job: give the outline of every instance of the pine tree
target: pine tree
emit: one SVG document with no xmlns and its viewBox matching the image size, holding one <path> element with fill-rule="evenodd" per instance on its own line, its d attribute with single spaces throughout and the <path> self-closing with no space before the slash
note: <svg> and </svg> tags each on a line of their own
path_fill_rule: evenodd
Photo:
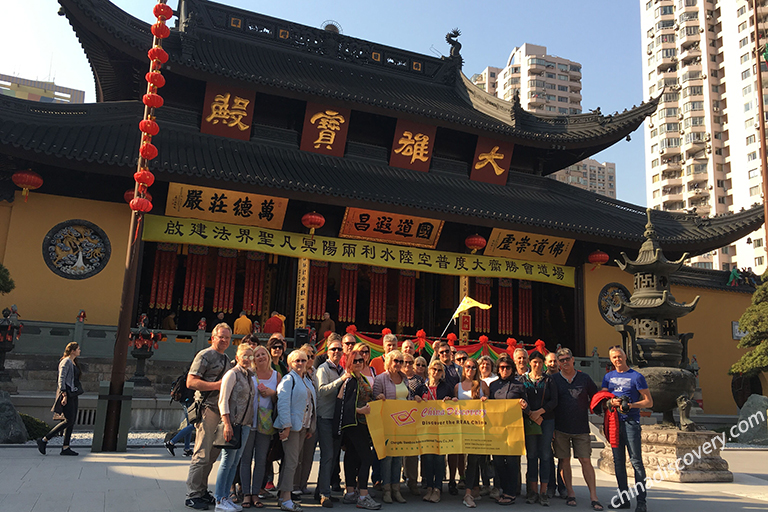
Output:
<svg viewBox="0 0 768 512">
<path fill-rule="evenodd" d="M 744 354 L 729 370 L 729 375 L 742 374 L 748 377 L 757 375 L 761 372 L 768 370 L 768 271 L 762 275 L 762 284 L 758 286 L 752 298 L 752 304 L 745 311 L 739 321 L 739 329 L 747 333 L 739 342 L 738 348 L 752 348 L 752 350 Z"/>
<path fill-rule="evenodd" d="M 0 294 L 6 294 L 10 292 L 15 288 L 15 284 L 13 280 L 10 275 L 10 273 L 7 268 L 0 264 Z"/>
</svg>

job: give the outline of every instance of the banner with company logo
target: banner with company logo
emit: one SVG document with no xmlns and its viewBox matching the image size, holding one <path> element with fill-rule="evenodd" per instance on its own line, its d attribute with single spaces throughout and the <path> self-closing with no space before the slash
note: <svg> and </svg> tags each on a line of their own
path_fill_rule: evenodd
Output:
<svg viewBox="0 0 768 512">
<path fill-rule="evenodd" d="M 466 454 L 525 455 L 525 440 L 522 413 L 518 400 L 497 400 L 423 401 L 387 400 L 370 402 L 371 412 L 366 419 L 377 455 L 381 458 L 388 456 L 405 456 L 425 454 Z"/>
</svg>

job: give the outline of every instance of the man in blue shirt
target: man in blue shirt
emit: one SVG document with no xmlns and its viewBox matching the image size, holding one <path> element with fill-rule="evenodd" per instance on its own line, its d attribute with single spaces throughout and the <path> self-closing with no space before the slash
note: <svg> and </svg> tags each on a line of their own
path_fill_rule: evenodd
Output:
<svg viewBox="0 0 768 512">
<path fill-rule="evenodd" d="M 636 512 L 647 512 L 645 482 L 646 474 L 642 459 L 641 444 L 640 409 L 653 407 L 653 401 L 644 376 L 627 365 L 625 351 L 616 345 L 609 350 L 609 357 L 615 369 L 604 376 L 602 383 L 602 390 L 611 392 L 616 398 L 610 399 L 610 405 L 619 410 L 619 447 L 612 449 L 616 476 L 620 492 L 611 500 L 610 509 L 630 509 L 630 498 L 636 494 L 637 498 Z M 625 448 L 629 451 L 630 461 L 634 469 L 635 483 L 633 492 L 629 491 L 626 468 Z M 628 409 L 621 410 L 622 397 L 629 397 Z"/>
</svg>

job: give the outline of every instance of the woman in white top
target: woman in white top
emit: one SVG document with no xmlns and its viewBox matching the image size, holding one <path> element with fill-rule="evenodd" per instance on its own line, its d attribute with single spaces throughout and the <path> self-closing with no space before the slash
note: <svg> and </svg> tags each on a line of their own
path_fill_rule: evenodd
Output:
<svg viewBox="0 0 768 512">
<path fill-rule="evenodd" d="M 254 374 L 252 378 L 256 391 L 254 403 L 253 427 L 246 442 L 240 467 L 240 479 L 245 493 L 242 504 L 243 508 L 263 508 L 263 504 L 259 501 L 258 497 L 266 469 L 266 460 L 274 430 L 272 423 L 272 413 L 276 399 L 276 391 L 279 380 L 279 374 L 271 366 L 271 356 L 265 347 L 258 344 L 258 340 L 248 335 L 243 338 L 243 343 L 250 343 L 254 350 Z"/>
<path fill-rule="evenodd" d="M 370 366 L 370 347 L 364 343 L 360 342 L 355 344 L 352 350 L 360 353 L 364 356 L 365 362 L 361 374 L 365 377 L 371 387 L 373 387 L 374 380 L 376 376 L 376 370 Z"/>
<path fill-rule="evenodd" d="M 477 362 L 479 366 L 479 378 L 489 386 L 494 381 L 498 379 L 497 375 L 493 373 L 494 363 L 490 356 L 484 355 L 479 358 Z"/>
<path fill-rule="evenodd" d="M 480 379 L 478 362 L 471 358 L 468 358 L 464 361 L 461 382 L 456 385 L 454 394 L 460 400 L 478 400 L 485 401 L 490 394 L 489 387 L 484 381 Z M 479 469 L 483 459 L 483 455 L 469 454 L 467 458 L 466 478 L 467 476 L 465 496 L 463 502 L 468 508 L 475 508 L 475 499 L 479 497 Z"/>
</svg>

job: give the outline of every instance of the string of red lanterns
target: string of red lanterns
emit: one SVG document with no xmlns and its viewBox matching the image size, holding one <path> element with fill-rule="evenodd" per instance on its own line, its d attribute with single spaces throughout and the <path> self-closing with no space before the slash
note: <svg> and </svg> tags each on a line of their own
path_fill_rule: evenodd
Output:
<svg viewBox="0 0 768 512">
<path fill-rule="evenodd" d="M 153 9 L 153 13 L 157 20 L 151 27 L 151 31 L 154 37 L 152 48 L 147 52 L 150 63 L 149 72 L 144 76 L 147 83 L 147 93 L 142 97 L 145 108 L 143 119 L 139 124 L 139 129 L 142 134 L 139 152 L 138 171 L 133 175 L 136 183 L 133 195 L 130 199 L 127 191 L 125 197 L 129 202 L 130 208 L 140 213 L 145 213 L 151 211 L 152 207 L 151 197 L 146 190 L 154 183 L 155 177 L 148 169 L 149 161 L 158 156 L 158 150 L 152 143 L 152 137 L 159 133 L 159 127 L 156 121 L 155 110 L 163 105 L 164 100 L 156 91 L 165 85 L 165 79 L 161 73 L 162 64 L 166 63 L 169 57 L 166 51 L 162 48 L 162 40 L 170 36 L 170 30 L 165 24 L 173 15 L 173 9 L 166 4 L 166 0 L 159 0 Z"/>
</svg>

